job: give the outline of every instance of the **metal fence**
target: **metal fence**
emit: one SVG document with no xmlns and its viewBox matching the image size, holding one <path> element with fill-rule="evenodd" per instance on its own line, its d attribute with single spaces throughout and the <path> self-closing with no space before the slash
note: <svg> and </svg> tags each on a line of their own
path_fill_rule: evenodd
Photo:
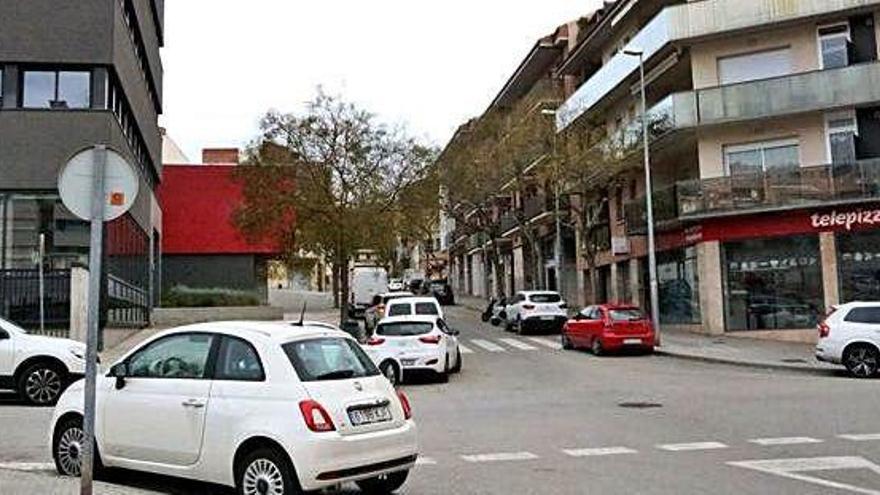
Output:
<svg viewBox="0 0 880 495">
<path fill-rule="evenodd" d="M 107 279 L 107 327 L 136 328 L 149 326 L 149 296 L 147 290 L 125 281 L 110 274 Z"/>
<path fill-rule="evenodd" d="M 40 290 L 39 271 L 35 269 L 0 269 L 0 316 L 5 318 L 33 332 L 40 333 Z M 57 336 L 67 336 L 70 323 L 70 269 L 46 270 L 44 274 L 44 318 L 45 334 Z"/>
</svg>

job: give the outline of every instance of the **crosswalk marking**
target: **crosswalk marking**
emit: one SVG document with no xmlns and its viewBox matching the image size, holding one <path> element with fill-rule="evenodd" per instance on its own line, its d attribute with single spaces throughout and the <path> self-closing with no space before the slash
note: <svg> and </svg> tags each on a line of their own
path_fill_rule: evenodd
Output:
<svg viewBox="0 0 880 495">
<path fill-rule="evenodd" d="M 536 350 L 536 347 L 533 346 L 513 338 L 502 338 L 498 340 L 508 345 L 515 348 L 522 350 Z"/>
<path fill-rule="evenodd" d="M 474 352 L 473 350 L 463 345 L 459 344 L 459 349 L 462 354 L 473 354 Z"/>
<path fill-rule="evenodd" d="M 870 434 L 843 434 L 838 436 L 838 438 L 853 441 L 859 442 L 868 441 L 880 441 L 880 433 L 872 433 Z"/>
<path fill-rule="evenodd" d="M 464 461 L 472 463 L 491 462 L 518 461 L 534 460 L 540 458 L 536 455 L 529 452 L 516 452 L 514 453 L 496 453 L 488 454 L 466 455 L 460 456 Z"/>
<path fill-rule="evenodd" d="M 416 465 L 436 465 L 437 461 L 432 458 L 428 457 L 421 456 L 416 459 Z"/>
<path fill-rule="evenodd" d="M 639 451 L 624 447 L 608 447 L 604 448 L 567 449 L 563 450 L 564 454 L 574 457 L 582 457 L 603 456 L 614 455 L 633 454 L 637 454 Z"/>
<path fill-rule="evenodd" d="M 669 444 L 656 446 L 658 449 L 667 451 L 676 452 L 691 451 L 724 449 L 729 446 L 719 442 L 695 442 L 693 443 Z"/>
<path fill-rule="evenodd" d="M 505 352 L 505 349 L 492 342 L 486 340 L 478 339 L 472 339 L 471 343 L 481 348 L 490 352 Z"/>
<path fill-rule="evenodd" d="M 562 348 L 561 343 L 546 338 L 530 337 L 527 339 L 538 344 L 552 349 L 559 350 Z"/>
<path fill-rule="evenodd" d="M 809 437 L 778 437 L 776 438 L 762 438 L 749 440 L 750 443 L 765 446 L 777 446 L 790 445 L 809 444 L 822 443 L 822 440 Z"/>
</svg>

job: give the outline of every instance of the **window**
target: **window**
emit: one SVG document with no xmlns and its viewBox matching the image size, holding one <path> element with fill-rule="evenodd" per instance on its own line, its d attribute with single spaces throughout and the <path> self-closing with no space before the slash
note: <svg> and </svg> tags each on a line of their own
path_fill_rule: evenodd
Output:
<svg viewBox="0 0 880 495">
<path fill-rule="evenodd" d="M 559 294 L 549 293 L 543 294 L 534 294 L 529 297 L 529 301 L 536 303 L 557 303 L 561 302 L 561 297 Z"/>
<path fill-rule="evenodd" d="M 826 132 L 828 151 L 828 157 L 831 164 L 853 164 L 856 160 L 856 137 L 858 134 L 858 127 L 854 112 L 842 112 L 844 113 L 829 114 L 826 118 Z"/>
<path fill-rule="evenodd" d="M 433 324 L 425 322 L 397 322 L 393 323 L 388 323 L 380 324 L 376 331 L 376 335 L 385 336 L 414 336 L 423 335 L 429 333 L 433 330 Z"/>
<path fill-rule="evenodd" d="M 3 106 L 3 98 L 4 92 L 3 94 L 4 82 L 4 73 L 3 68 L 4 67 L 0 66 L 0 108 L 4 107 Z"/>
<path fill-rule="evenodd" d="M 222 380 L 245 381 L 262 381 L 266 378 L 261 363 L 256 351 L 251 344 L 241 339 L 224 336 L 221 343 L 216 368 L 215 379 Z"/>
<path fill-rule="evenodd" d="M 91 80 L 91 74 L 87 71 L 23 71 L 23 107 L 28 108 L 74 109 L 90 108 Z"/>
<path fill-rule="evenodd" d="M 873 301 L 880 300 L 880 231 L 875 231 L 843 233 L 838 234 L 836 240 L 840 291 L 841 301 Z"/>
<path fill-rule="evenodd" d="M 797 140 L 786 140 L 782 141 L 772 141 L 724 147 L 725 164 L 727 175 L 757 174 L 764 172 L 776 172 L 790 170 L 800 165 L 799 144 Z"/>
<path fill-rule="evenodd" d="M 434 303 L 428 302 L 426 303 L 415 303 L 415 314 L 420 315 L 440 315 L 436 304 Z"/>
<path fill-rule="evenodd" d="M 407 303 L 405 304 L 395 304 L 391 305 L 388 312 L 388 316 L 401 316 L 408 315 L 412 314 L 411 305 Z"/>
<path fill-rule="evenodd" d="M 282 347 L 301 380 L 305 382 L 340 380 L 377 376 L 380 372 L 360 347 L 352 340 L 341 338 L 321 338 L 315 339 L 296 341 L 285 344 Z"/>
<path fill-rule="evenodd" d="M 722 58 L 718 59 L 718 77 L 721 85 L 726 85 L 749 81 L 765 79 L 786 75 L 792 73 L 793 69 L 792 57 L 790 48 L 785 48 Z"/>
<path fill-rule="evenodd" d="M 818 43 L 819 47 L 821 64 L 823 69 L 831 69 L 845 67 L 849 65 L 849 50 L 851 39 L 849 25 L 846 23 L 832 25 L 819 27 L 818 32 Z"/>
<path fill-rule="evenodd" d="M 846 316 L 845 321 L 847 322 L 873 324 L 880 324 L 880 307 L 860 307 L 852 309 Z"/>
<path fill-rule="evenodd" d="M 168 336 L 152 343 L 129 358 L 128 366 L 130 377 L 152 378 L 201 379 L 206 377 L 206 367 L 214 338 L 212 334 L 194 333 Z"/>
<path fill-rule="evenodd" d="M 699 296 L 699 280 L 696 251 L 694 247 L 680 249 L 658 253 L 657 258 L 657 274 L 659 294 L 659 314 L 661 323 L 668 324 L 697 324 L 701 322 L 701 316 Z"/>
<path fill-rule="evenodd" d="M 617 322 L 639 321 L 645 319 L 643 314 L 637 309 L 613 309 L 609 311 L 609 315 L 611 320 Z"/>
</svg>

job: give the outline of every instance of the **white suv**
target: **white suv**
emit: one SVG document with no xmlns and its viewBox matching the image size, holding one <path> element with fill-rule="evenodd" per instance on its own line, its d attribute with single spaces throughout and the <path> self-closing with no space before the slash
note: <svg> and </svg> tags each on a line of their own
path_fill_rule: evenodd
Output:
<svg viewBox="0 0 880 495">
<path fill-rule="evenodd" d="M 821 361 L 844 365 L 852 375 L 861 378 L 868 378 L 877 374 L 880 361 L 880 303 L 853 302 L 834 307 L 826 319 L 818 325 L 819 339 L 816 349 L 816 357 Z"/>
<path fill-rule="evenodd" d="M 566 304 L 559 293 L 550 291 L 520 291 L 511 299 L 503 312 L 502 319 L 506 321 L 505 327 L 506 331 L 515 331 L 520 334 L 528 332 L 560 332 L 568 317 Z"/>
<path fill-rule="evenodd" d="M 355 480 L 366 493 L 391 493 L 403 484 L 417 457 L 416 429 L 407 397 L 396 392 L 354 340 L 344 333 L 321 326 L 235 322 L 192 325 L 163 332 L 125 355 L 97 384 L 96 434 L 98 467 L 118 467 L 192 479 L 236 487 L 239 494 L 298 494 Z M 51 423 L 52 455 L 58 471 L 64 475 L 80 475 L 82 443 L 83 381 L 72 385 L 59 401 Z"/>
<path fill-rule="evenodd" d="M 53 405 L 67 386 L 84 374 L 85 362 L 85 347 L 82 343 L 67 339 L 30 335 L 23 329 L 0 317 L 0 389 L 8 389 L 17 391 L 21 397 L 29 403 L 36 405 Z"/>
<path fill-rule="evenodd" d="M 406 372 L 421 371 L 432 371 L 443 382 L 448 380 L 449 374 L 461 372 L 462 360 L 458 339 L 459 332 L 449 327 L 444 320 L 432 315 L 389 316 L 380 321 L 373 336 L 368 340 L 364 348 L 373 361 L 392 383 L 398 383 Z"/>
</svg>

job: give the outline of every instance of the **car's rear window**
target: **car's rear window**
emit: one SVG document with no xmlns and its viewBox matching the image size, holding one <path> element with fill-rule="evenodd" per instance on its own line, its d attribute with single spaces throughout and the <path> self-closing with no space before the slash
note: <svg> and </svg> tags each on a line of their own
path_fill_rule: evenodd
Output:
<svg viewBox="0 0 880 495">
<path fill-rule="evenodd" d="M 402 304 L 395 304 L 391 305 L 388 312 L 388 316 L 396 316 L 411 315 L 412 313 L 411 304 L 406 304 L 400 303 Z"/>
<path fill-rule="evenodd" d="M 326 337 L 292 342 L 282 345 L 282 347 L 301 380 L 305 382 L 340 380 L 378 375 L 379 371 L 362 349 L 353 341 L 349 339 L 333 337 Z"/>
<path fill-rule="evenodd" d="M 640 310 L 636 309 L 614 309 L 609 311 L 609 316 L 612 321 L 632 321 L 643 320 L 644 316 Z"/>
<path fill-rule="evenodd" d="M 433 324 L 425 322 L 395 322 L 391 323 L 384 323 L 379 325 L 376 331 L 376 335 L 389 336 L 412 336 L 423 335 L 429 333 L 433 330 Z"/>
<path fill-rule="evenodd" d="M 880 307 L 858 307 L 853 309 L 845 316 L 845 321 L 849 322 L 858 323 L 880 324 Z"/>
<path fill-rule="evenodd" d="M 423 303 L 415 303 L 415 313 L 418 315 L 439 315 L 439 312 L 437 308 L 436 304 L 429 302 Z"/>
<path fill-rule="evenodd" d="M 530 301 L 536 303 L 556 303 L 561 302 L 561 296 L 557 294 L 534 294 L 528 297 Z"/>
</svg>

